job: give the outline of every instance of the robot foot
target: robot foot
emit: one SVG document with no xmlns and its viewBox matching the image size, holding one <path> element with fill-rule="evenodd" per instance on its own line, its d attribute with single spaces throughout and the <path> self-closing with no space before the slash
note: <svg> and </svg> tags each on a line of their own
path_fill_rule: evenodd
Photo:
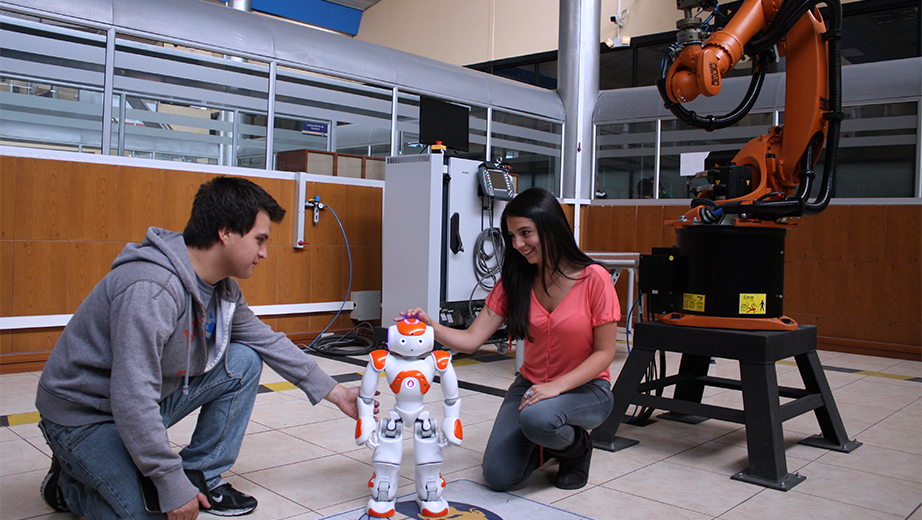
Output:
<svg viewBox="0 0 922 520">
<path fill-rule="evenodd" d="M 375 518 L 387 518 L 395 515 L 395 501 L 377 501 L 372 498 L 368 500 L 367 511 L 369 516 Z"/>
<path fill-rule="evenodd" d="M 448 502 L 443 498 L 433 501 L 425 501 L 417 498 L 417 502 L 422 516 L 430 518 L 438 518 L 447 515 L 449 509 Z"/>
</svg>

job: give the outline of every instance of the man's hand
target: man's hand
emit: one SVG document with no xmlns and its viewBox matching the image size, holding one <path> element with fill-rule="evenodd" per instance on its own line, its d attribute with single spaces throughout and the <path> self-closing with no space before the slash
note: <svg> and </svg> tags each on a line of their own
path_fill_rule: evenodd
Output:
<svg viewBox="0 0 922 520">
<path fill-rule="evenodd" d="M 210 509 L 210 504 L 207 497 L 203 493 L 198 493 L 197 497 L 181 507 L 168 512 L 167 515 L 167 520 L 196 520 L 198 516 L 200 506 L 207 509 Z"/>
<path fill-rule="evenodd" d="M 342 384 L 337 384 L 325 398 L 327 400 L 334 404 L 348 416 L 354 419 L 358 420 L 358 408 L 357 401 L 361 388 L 358 386 L 345 388 Z M 379 413 L 379 403 L 375 400 L 375 414 Z"/>
</svg>

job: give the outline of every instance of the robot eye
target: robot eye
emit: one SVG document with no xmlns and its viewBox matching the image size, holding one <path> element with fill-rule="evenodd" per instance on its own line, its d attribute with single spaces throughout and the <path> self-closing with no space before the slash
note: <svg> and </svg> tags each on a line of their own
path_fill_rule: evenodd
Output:
<svg viewBox="0 0 922 520">
<path fill-rule="evenodd" d="M 405 338 L 401 338 L 400 341 L 400 343 L 405 345 L 406 344 L 406 340 Z"/>
<path fill-rule="evenodd" d="M 421 337 L 419 340 L 418 338 L 418 343 L 421 345 L 423 345 L 424 341 Z"/>
</svg>

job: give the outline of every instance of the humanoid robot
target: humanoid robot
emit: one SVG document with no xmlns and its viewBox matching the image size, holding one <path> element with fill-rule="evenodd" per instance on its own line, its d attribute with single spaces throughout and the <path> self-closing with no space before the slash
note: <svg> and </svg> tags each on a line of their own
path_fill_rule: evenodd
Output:
<svg viewBox="0 0 922 520">
<path fill-rule="evenodd" d="M 448 502 L 441 496 L 445 483 L 440 472 L 443 461 L 442 448 L 449 445 L 460 445 L 462 441 L 462 429 L 459 417 L 460 407 L 457 378 L 451 362 L 451 354 L 444 351 L 433 351 L 435 331 L 417 319 L 407 318 L 388 328 L 388 350 L 375 350 L 370 355 L 371 359 L 363 376 L 358 402 L 359 416 L 356 429 L 356 443 L 374 448 L 372 462 L 374 473 L 369 481 L 371 493 L 366 512 L 372 517 L 387 517 L 395 515 L 395 502 L 399 480 L 399 472 L 403 451 L 403 432 L 405 427 L 412 428 L 414 437 L 415 475 L 418 505 L 423 516 L 438 517 L 448 513 Z M 374 398 L 382 370 L 396 398 L 395 408 L 389 411 L 387 419 L 377 421 L 374 416 Z M 429 391 L 436 371 L 440 377 L 444 401 L 444 417 L 440 431 L 437 419 L 431 418 L 423 403 L 424 396 Z"/>
</svg>

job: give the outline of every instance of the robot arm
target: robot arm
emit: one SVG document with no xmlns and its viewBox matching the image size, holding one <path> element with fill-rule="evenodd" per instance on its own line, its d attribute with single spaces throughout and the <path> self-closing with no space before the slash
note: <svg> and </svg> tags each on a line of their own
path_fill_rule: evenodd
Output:
<svg viewBox="0 0 922 520">
<path fill-rule="evenodd" d="M 368 445 L 373 447 L 375 443 L 374 435 L 377 425 L 374 415 L 375 404 L 374 399 L 380 377 L 380 373 L 384 368 L 388 353 L 386 350 L 375 350 L 370 355 L 370 359 L 362 378 L 361 387 L 357 402 L 359 416 L 356 426 L 355 438 L 357 445 Z"/>
<path fill-rule="evenodd" d="M 441 428 L 445 443 L 461 446 L 463 435 L 460 417 L 460 410 L 461 402 L 458 389 L 458 380 L 451 361 L 451 353 L 444 351 L 433 352 L 440 378 L 440 385 L 442 389 L 444 400 L 443 408 L 444 416 Z"/>
<path fill-rule="evenodd" d="M 819 213 L 828 205 L 833 185 L 841 113 L 840 42 L 841 6 L 838 0 L 746 0 L 723 29 L 709 34 L 691 14 L 692 6 L 713 10 L 717 2 L 702 0 L 679 0 L 678 6 L 685 9 L 686 18 L 680 22 L 680 45 L 668 72 L 658 85 L 667 107 L 686 124 L 712 130 L 734 124 L 747 114 L 755 102 L 775 46 L 786 59 L 785 125 L 752 140 L 733 159 L 730 165 L 698 174 L 708 178 L 708 183 L 700 188 L 692 210 L 679 222 L 717 224 L 729 215 L 742 215 L 751 220 L 774 221 L 781 218 Z M 726 116 L 700 116 L 680 105 L 701 95 L 712 96 L 720 92 L 723 77 L 745 54 L 753 56 L 753 79 L 746 97 L 736 109 Z M 826 157 L 820 193 L 814 202 L 808 202 L 815 164 L 826 141 Z M 831 18 L 828 30 L 816 6 L 821 3 L 828 5 Z"/>
</svg>

